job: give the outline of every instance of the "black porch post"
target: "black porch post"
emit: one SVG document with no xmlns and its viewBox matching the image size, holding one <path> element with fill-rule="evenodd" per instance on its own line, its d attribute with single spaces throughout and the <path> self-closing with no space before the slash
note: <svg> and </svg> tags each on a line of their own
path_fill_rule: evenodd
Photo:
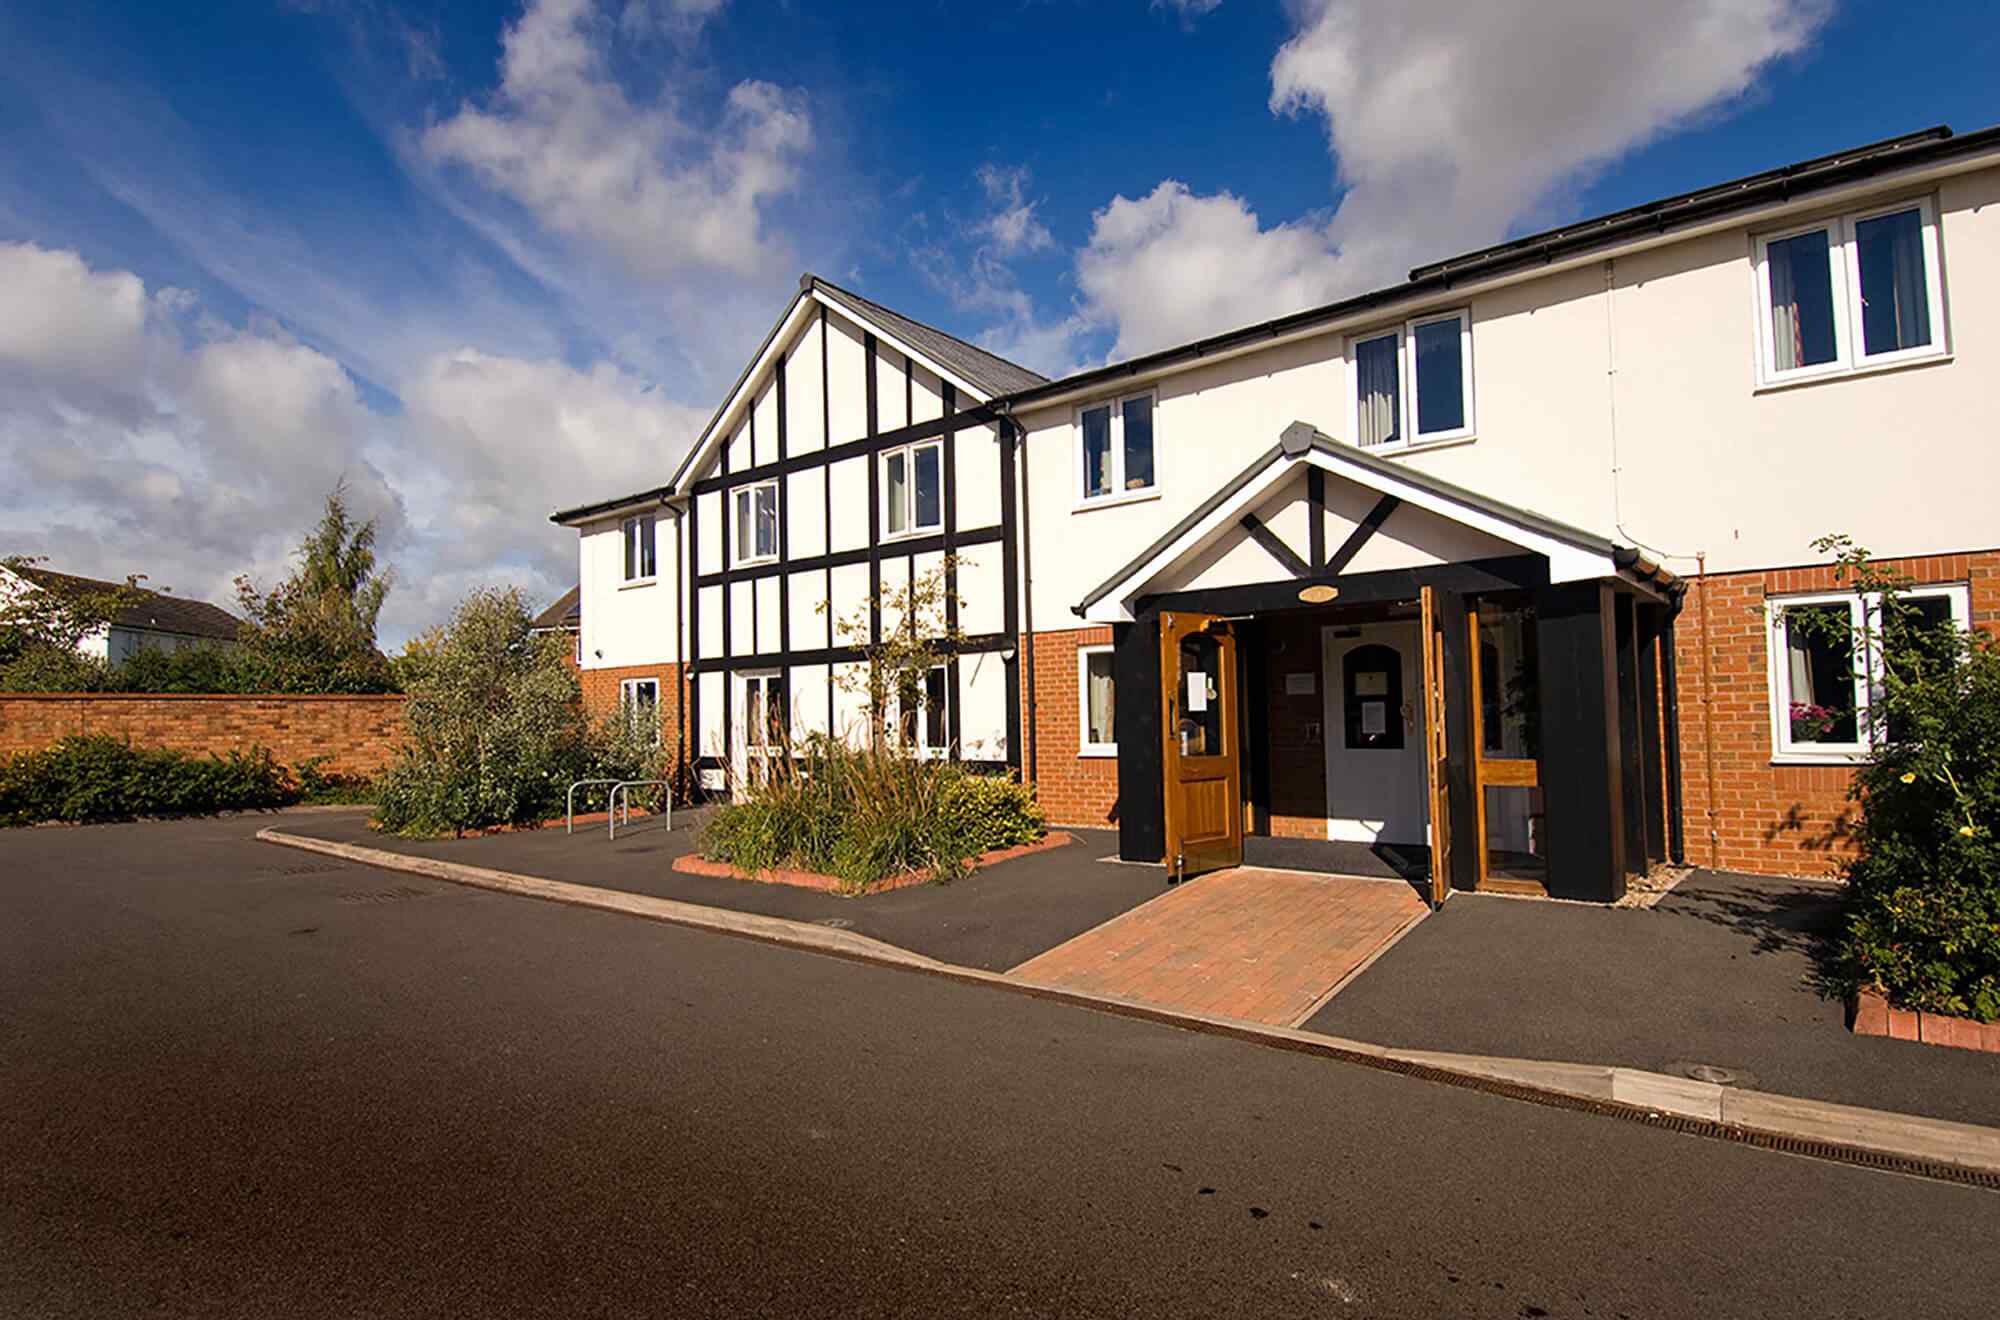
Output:
<svg viewBox="0 0 2000 1320">
<path fill-rule="evenodd" d="M 1553 585 L 1536 593 L 1541 725 L 1541 785 L 1544 799 L 1548 890 L 1554 896 L 1610 902 L 1624 895 L 1626 878 L 1624 800 L 1618 714 L 1614 592 L 1607 582 Z"/>
<path fill-rule="evenodd" d="M 1647 797 L 1653 785 L 1644 757 L 1644 707 L 1641 697 L 1640 654 L 1643 644 L 1633 597 L 1618 591 L 1613 597 L 1616 652 L 1617 704 L 1621 779 L 1624 793 L 1625 863 L 1628 872 L 1635 875 L 1646 871 L 1648 853 L 1647 822 Z"/>
<path fill-rule="evenodd" d="M 1637 652 L 1638 708 L 1640 721 L 1639 740 L 1645 787 L 1643 822 L 1646 860 L 1650 863 L 1665 861 L 1667 854 L 1666 827 L 1664 809 L 1664 760 L 1662 740 L 1663 711 L 1661 701 L 1659 647 L 1664 627 L 1664 608 L 1644 603 L 1635 606 Z"/>
<path fill-rule="evenodd" d="M 1473 745 L 1472 703 L 1478 699 L 1472 685 L 1470 615 L 1465 594 L 1433 587 L 1433 601 L 1441 634 L 1446 723 L 1446 793 L 1452 841 L 1449 883 L 1456 889 L 1469 891 L 1478 888 L 1480 839 L 1477 824 L 1475 761 L 1479 751 Z"/>
<path fill-rule="evenodd" d="M 1164 860 L 1165 849 L 1161 674 L 1160 669 L 1160 622 L 1157 612 L 1146 613 L 1133 623 L 1114 625 L 1114 715 L 1118 752 L 1117 760 L 1119 851 L 1123 860 L 1152 862 Z"/>
</svg>

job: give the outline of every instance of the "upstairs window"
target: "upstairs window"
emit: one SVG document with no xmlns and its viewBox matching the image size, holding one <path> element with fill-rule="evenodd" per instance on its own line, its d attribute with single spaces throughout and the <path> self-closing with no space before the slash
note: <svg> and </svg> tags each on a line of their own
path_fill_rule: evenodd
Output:
<svg viewBox="0 0 2000 1320">
<path fill-rule="evenodd" d="M 1150 393 L 1085 407 L 1078 411 L 1080 475 L 1080 498 L 1084 503 L 1142 498 L 1156 493 L 1154 450 L 1154 396 Z"/>
<path fill-rule="evenodd" d="M 883 455 L 883 525 L 887 536 L 897 537 L 942 529 L 942 445 L 935 441 L 885 451 Z"/>
<path fill-rule="evenodd" d="M 1759 303 L 1760 381 L 1767 384 L 1839 374 L 1861 368 L 1943 355 L 1944 351 L 1939 252 L 1934 206 L 1927 198 L 1865 211 L 1756 239 L 1755 262 Z"/>
<path fill-rule="evenodd" d="M 627 582 L 649 581 L 656 577 L 655 519 L 652 514 L 625 519 L 622 525 L 623 547 L 623 579 Z"/>
<path fill-rule="evenodd" d="M 1473 430 L 1470 315 L 1463 310 L 1412 319 L 1402 326 L 1358 336 L 1350 340 L 1348 353 L 1353 400 L 1353 432 L 1357 446 L 1380 451 L 1469 436 Z"/>
<path fill-rule="evenodd" d="M 777 552 L 778 530 L 778 490 L 776 481 L 768 481 L 737 489 L 734 498 L 735 537 L 735 559 L 738 564 L 752 563 L 776 557 Z"/>
</svg>

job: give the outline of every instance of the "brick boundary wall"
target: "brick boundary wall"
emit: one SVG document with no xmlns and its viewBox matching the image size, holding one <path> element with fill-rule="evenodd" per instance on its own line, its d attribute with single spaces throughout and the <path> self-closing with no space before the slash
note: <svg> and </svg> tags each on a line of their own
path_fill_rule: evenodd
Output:
<svg viewBox="0 0 2000 1320">
<path fill-rule="evenodd" d="M 403 739 L 403 695 L 238 695 L 234 694 L 0 693 L 0 755 L 43 749 L 71 735 L 110 735 L 142 747 L 161 747 L 194 755 L 266 748 L 280 764 L 295 765 L 313 757 L 326 757 L 325 771 L 370 777 L 389 765 Z"/>
<path fill-rule="evenodd" d="M 1767 597 L 1842 589 L 1829 565 L 1710 575 L 1705 584 L 1693 577 L 1675 628 L 1686 858 L 1691 864 L 1759 874 L 1829 876 L 1852 851 L 1850 831 L 1856 807 L 1846 796 L 1854 768 L 1848 765 L 1778 765 L 1772 759 L 1765 610 Z M 2000 632 L 2000 550 L 1877 561 L 1920 585 L 1969 583 L 1973 625 Z M 1703 591 L 1708 592 L 1713 684 L 1715 838 L 1711 846 L 1701 612 Z"/>
</svg>

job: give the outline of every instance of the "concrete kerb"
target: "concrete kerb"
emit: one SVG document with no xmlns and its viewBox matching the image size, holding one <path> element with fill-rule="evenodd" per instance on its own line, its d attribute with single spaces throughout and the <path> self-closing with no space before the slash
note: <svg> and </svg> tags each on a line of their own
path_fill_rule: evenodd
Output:
<svg viewBox="0 0 2000 1320">
<path fill-rule="evenodd" d="M 1932 1167 L 1904 1171 L 1942 1176 L 1961 1169 L 1984 1185 L 2000 1185 L 2000 1129 L 1741 1089 L 1624 1067 L 1409 1050 L 1084 992 L 935 960 L 862 935 L 814 924 L 615 891 L 266 829 L 256 832 L 261 841 L 467 886 L 629 915 L 857 961 L 899 968 L 1257 1044 L 1504 1094 L 1527 1101 L 1585 1108 L 1647 1120 L 1668 1116 L 1724 1136 L 1774 1139 L 1848 1154 Z"/>
</svg>

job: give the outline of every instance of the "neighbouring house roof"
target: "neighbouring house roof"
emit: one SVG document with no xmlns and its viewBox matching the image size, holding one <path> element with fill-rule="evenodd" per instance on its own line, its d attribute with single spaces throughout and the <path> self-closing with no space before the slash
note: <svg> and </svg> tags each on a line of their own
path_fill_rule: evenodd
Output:
<svg viewBox="0 0 2000 1320">
<path fill-rule="evenodd" d="M 580 584 L 572 587 L 535 617 L 531 626 L 533 630 L 576 630 L 581 627 Z"/>
<path fill-rule="evenodd" d="M 243 623 L 237 616 L 207 602 L 174 596 L 145 588 L 134 588 L 136 599 L 113 618 L 114 627 L 221 640 L 236 640 Z M 15 570 L 23 578 L 47 591 L 74 596 L 124 590 L 126 584 L 82 577 L 35 566 L 22 566 Z"/>
<path fill-rule="evenodd" d="M 988 400 L 1003 394 L 1046 384 L 1047 378 L 944 331 L 883 306 L 808 272 L 800 277 L 798 290 L 750 359 L 676 469 L 671 481 L 662 486 L 553 513 L 550 521 L 566 525 L 641 505 L 663 502 L 673 494 L 690 471 L 702 462 L 720 427 L 804 301 L 833 306 L 863 322 Z"/>
</svg>

